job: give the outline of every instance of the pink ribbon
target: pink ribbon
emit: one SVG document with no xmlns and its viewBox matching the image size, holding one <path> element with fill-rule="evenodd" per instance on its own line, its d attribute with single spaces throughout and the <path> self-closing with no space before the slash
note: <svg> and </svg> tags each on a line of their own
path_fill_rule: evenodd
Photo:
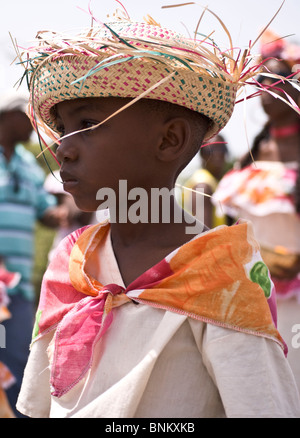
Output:
<svg viewBox="0 0 300 438">
<path fill-rule="evenodd" d="M 80 381 L 91 366 L 93 357 L 94 347 L 99 338 L 104 334 L 112 322 L 113 316 L 113 312 L 106 308 L 107 294 L 116 295 L 125 291 L 122 287 L 115 284 L 109 284 L 95 297 L 88 296 L 82 299 L 66 314 L 58 325 L 54 340 L 54 350 L 50 382 L 52 396 L 60 397 L 70 390 Z"/>
</svg>

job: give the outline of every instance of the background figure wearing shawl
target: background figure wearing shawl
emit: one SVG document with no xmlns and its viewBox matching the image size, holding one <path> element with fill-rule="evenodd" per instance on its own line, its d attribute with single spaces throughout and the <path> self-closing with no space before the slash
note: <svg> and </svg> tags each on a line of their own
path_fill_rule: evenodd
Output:
<svg viewBox="0 0 300 438">
<path fill-rule="evenodd" d="M 289 351 L 288 359 L 290 363 L 300 391 L 300 349 L 297 340 L 297 328 L 300 322 L 300 164 L 300 115 L 275 96 L 284 96 L 283 92 L 288 93 L 296 102 L 300 102 L 300 90 L 287 83 L 280 82 L 274 85 L 276 79 L 261 75 L 258 79 L 266 88 L 272 86 L 273 95 L 264 92 L 261 97 L 262 106 L 268 117 L 265 127 L 256 137 L 251 152 L 240 160 L 241 169 L 227 174 L 215 194 L 215 199 L 220 200 L 225 211 L 236 216 L 248 219 L 253 223 L 256 236 L 261 245 L 262 256 L 270 271 L 276 288 L 278 303 L 278 327 L 288 345 Z M 300 69 L 300 47 L 286 42 L 269 30 L 262 38 L 262 56 L 267 59 L 265 63 L 266 73 L 272 72 L 285 77 L 292 75 L 297 67 Z"/>
<path fill-rule="evenodd" d="M 36 220 L 40 220 L 46 225 L 53 227 L 58 225 L 60 220 L 65 217 L 65 211 L 55 206 L 57 200 L 43 189 L 44 174 L 31 152 L 24 147 L 22 143 L 29 141 L 32 130 L 32 126 L 25 112 L 28 100 L 28 96 L 23 93 L 13 90 L 1 97 L 0 106 L 0 254 L 6 267 L 10 271 L 20 273 L 22 279 L 14 286 L 10 286 L 7 291 L 10 298 L 9 309 L 12 317 L 3 323 L 6 331 L 6 348 L 0 349 L 0 359 L 10 368 L 16 379 L 16 384 L 11 386 L 7 392 L 11 404 L 14 410 L 20 388 L 24 370 L 28 357 L 34 319 L 35 303 L 35 298 L 32 281 L 32 276 L 35 227 Z M 21 415 L 16 410 L 16 415 Z"/>
<path fill-rule="evenodd" d="M 67 40 L 56 34 L 41 40 L 28 70 L 32 98 L 30 105 L 47 132 L 60 137 L 57 152 L 65 190 L 72 194 L 78 207 L 86 211 L 95 211 L 101 202 L 99 189 L 105 188 L 116 204 L 110 206 L 111 222 L 79 230 L 62 241 L 44 277 L 31 351 L 17 408 L 32 417 L 179 417 L 300 416 L 300 402 L 291 371 L 284 355 L 284 345 L 274 323 L 275 316 L 270 310 L 274 296 L 273 287 L 248 223 L 209 230 L 201 223 L 183 212 L 172 196 L 162 201 L 170 208 L 169 221 L 163 221 L 163 214 L 150 203 L 153 188 L 172 190 L 179 173 L 197 152 L 204 138 L 209 138 L 225 126 L 232 113 L 236 91 L 242 82 L 225 73 L 224 57 L 216 58 L 202 41 L 196 43 L 160 26 L 151 19 L 144 23 L 133 23 L 127 18 Z M 136 205 L 132 190 L 145 194 L 144 203 Z M 194 240 L 187 231 L 190 224 L 196 225 Z M 50 90 L 43 79 L 51 77 L 55 87 Z M 127 182 L 126 200 L 120 180 Z M 86 71 L 82 85 L 73 79 L 75 74 L 79 80 Z M 236 62 L 225 68 L 237 68 Z"/>
</svg>

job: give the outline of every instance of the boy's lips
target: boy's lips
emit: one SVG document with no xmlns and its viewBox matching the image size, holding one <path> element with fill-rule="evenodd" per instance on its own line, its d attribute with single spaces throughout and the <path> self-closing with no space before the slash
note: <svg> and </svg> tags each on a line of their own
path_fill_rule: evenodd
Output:
<svg viewBox="0 0 300 438">
<path fill-rule="evenodd" d="M 78 184 L 78 180 L 76 177 L 69 173 L 64 171 L 61 171 L 61 177 L 63 182 L 64 190 L 68 192 L 71 192 L 74 187 Z"/>
</svg>

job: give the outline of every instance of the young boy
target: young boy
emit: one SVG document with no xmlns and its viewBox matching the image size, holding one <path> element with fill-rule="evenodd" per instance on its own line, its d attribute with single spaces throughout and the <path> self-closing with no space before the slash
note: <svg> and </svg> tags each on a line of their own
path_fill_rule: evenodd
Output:
<svg viewBox="0 0 300 438">
<path fill-rule="evenodd" d="M 240 77 L 234 76 L 222 54 L 210 52 L 208 43 L 192 41 L 152 23 L 133 23 L 129 19 L 99 26 L 74 39 L 54 35 L 43 38 L 27 69 L 30 76 L 31 106 L 34 121 L 61 136 L 57 153 L 65 190 L 72 194 L 78 207 L 86 211 L 96 211 L 101 202 L 109 199 L 111 221 L 75 231 L 62 242 L 44 277 L 31 351 L 17 407 L 25 415 L 36 417 L 186 418 L 193 417 L 294 417 L 300 414 L 299 399 L 292 374 L 284 355 L 284 343 L 276 329 L 268 301 L 272 307 L 274 292 L 250 225 L 246 223 L 209 230 L 198 221 L 196 225 L 176 204 L 172 192 L 178 174 L 199 149 L 201 143 L 224 127 L 231 115 Z M 160 190 L 162 202 L 153 203 L 156 188 Z M 198 233 L 191 237 L 191 227 Z"/>
</svg>

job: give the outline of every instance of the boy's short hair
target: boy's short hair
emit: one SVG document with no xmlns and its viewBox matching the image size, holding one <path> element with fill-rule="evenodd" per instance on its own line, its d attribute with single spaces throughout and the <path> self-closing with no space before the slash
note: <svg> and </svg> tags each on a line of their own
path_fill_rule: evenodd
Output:
<svg viewBox="0 0 300 438">
<path fill-rule="evenodd" d="M 141 102 L 146 107 L 148 111 L 162 114 L 166 116 L 175 117 L 182 117 L 186 119 L 190 124 L 192 137 L 191 142 L 196 148 L 200 146 L 198 142 L 202 143 L 203 135 L 203 122 L 205 119 L 205 123 L 208 131 L 213 122 L 207 117 L 197 112 L 181 106 L 171 103 L 163 101 L 150 99 L 142 99 Z"/>
<path fill-rule="evenodd" d="M 203 139 L 210 128 L 212 121 L 207 117 L 198 112 L 190 110 L 190 109 L 168 102 L 150 99 L 143 99 L 139 101 L 148 111 L 152 112 L 159 113 L 166 117 L 180 117 L 185 119 L 190 124 L 191 132 L 190 145 L 182 159 L 181 165 L 178 169 L 177 174 L 187 165 L 196 154 L 201 146 Z"/>
</svg>

